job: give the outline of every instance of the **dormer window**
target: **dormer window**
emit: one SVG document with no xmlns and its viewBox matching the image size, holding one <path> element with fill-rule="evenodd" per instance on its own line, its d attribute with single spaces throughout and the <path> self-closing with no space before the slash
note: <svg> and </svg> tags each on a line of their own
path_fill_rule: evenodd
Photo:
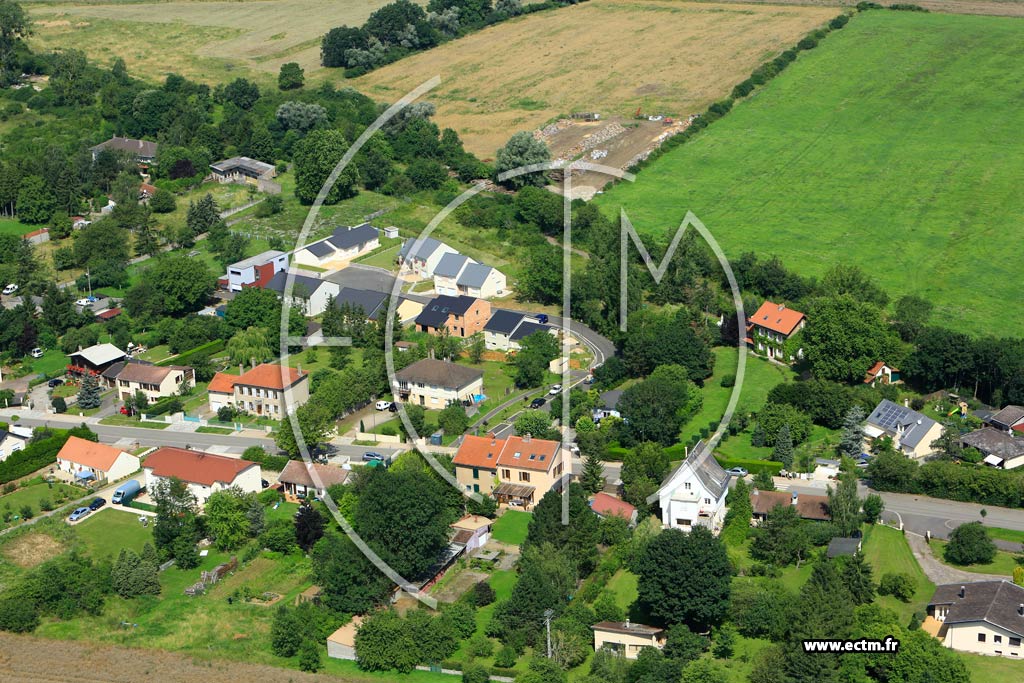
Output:
<svg viewBox="0 0 1024 683">
<path fill-rule="evenodd" d="M 685 490 L 691 490 L 692 487 L 690 482 L 686 482 L 684 485 Z"/>
<path fill-rule="evenodd" d="M 521 456 L 521 452 L 515 452 L 513 457 L 518 460 Z"/>
</svg>

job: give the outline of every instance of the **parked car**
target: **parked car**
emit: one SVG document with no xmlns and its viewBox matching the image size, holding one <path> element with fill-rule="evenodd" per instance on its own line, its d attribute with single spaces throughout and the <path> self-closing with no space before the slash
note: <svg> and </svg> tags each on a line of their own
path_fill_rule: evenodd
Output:
<svg viewBox="0 0 1024 683">
<path fill-rule="evenodd" d="M 30 352 L 30 356 L 33 358 L 41 358 L 44 354 L 44 350 L 39 347 L 34 347 Z"/>
<path fill-rule="evenodd" d="M 83 518 L 91 513 L 91 510 L 87 507 L 80 507 L 73 511 L 69 517 L 67 521 L 75 522 Z"/>
<path fill-rule="evenodd" d="M 90 298 L 82 298 L 75 301 L 75 305 L 82 307 L 87 307 L 91 305 L 96 299 L 90 300 Z"/>
<path fill-rule="evenodd" d="M 88 507 L 91 511 L 95 511 L 100 509 L 106 504 L 106 500 L 101 497 L 97 497 L 91 501 Z"/>
<path fill-rule="evenodd" d="M 562 388 L 562 384 L 556 384 L 551 387 L 549 391 L 549 395 L 556 395 L 561 392 Z"/>
<path fill-rule="evenodd" d="M 523 502 L 519 500 L 509 500 L 508 502 L 508 506 L 511 507 L 523 507 Z"/>
<path fill-rule="evenodd" d="M 378 453 L 372 452 L 367 452 L 363 454 L 362 459 L 365 462 L 370 462 L 374 461 L 381 462 L 385 462 L 386 459 L 384 455 Z"/>
<path fill-rule="evenodd" d="M 750 473 L 745 468 L 739 467 L 734 467 L 725 471 L 730 475 L 738 477 L 745 477 Z"/>
<path fill-rule="evenodd" d="M 265 479 L 261 479 L 261 488 L 266 489 L 270 487 L 269 481 Z"/>
<path fill-rule="evenodd" d="M 388 408 L 389 412 L 395 413 L 399 411 L 398 410 L 397 403 L 393 402 L 391 402 Z"/>
<path fill-rule="evenodd" d="M 392 402 L 384 400 L 378 400 L 375 405 L 376 410 L 380 411 L 389 410 L 392 404 Z"/>
<path fill-rule="evenodd" d="M 546 402 L 545 398 L 541 397 L 533 399 L 530 405 L 531 409 L 537 409 L 543 406 Z"/>
<path fill-rule="evenodd" d="M 61 385 L 64 383 L 64 379 L 60 378 L 53 378 L 47 381 L 48 387 L 53 388 Z"/>
<path fill-rule="evenodd" d="M 18 289 L 18 285 L 11 283 L 6 286 L 1 292 L 5 295 L 13 295 Z"/>
<path fill-rule="evenodd" d="M 140 492 L 142 487 L 138 481 L 133 479 L 126 482 L 116 489 L 111 499 L 113 504 L 128 505 L 135 496 Z"/>
<path fill-rule="evenodd" d="M 541 313 L 536 316 L 536 317 L 540 324 L 547 324 L 549 320 L 549 316 L 547 314 Z"/>
</svg>

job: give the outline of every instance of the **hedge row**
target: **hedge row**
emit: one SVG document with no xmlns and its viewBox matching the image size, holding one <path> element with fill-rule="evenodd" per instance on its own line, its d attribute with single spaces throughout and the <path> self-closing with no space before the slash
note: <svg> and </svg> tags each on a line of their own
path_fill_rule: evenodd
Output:
<svg viewBox="0 0 1024 683">
<path fill-rule="evenodd" d="M 98 440 L 97 435 L 83 425 L 69 430 L 49 430 L 49 437 L 44 434 L 42 438 L 31 441 L 27 447 L 14 453 L 4 461 L 0 463 L 0 484 L 6 483 L 25 476 L 56 462 L 56 456 L 71 435 L 94 441 Z"/>
<path fill-rule="evenodd" d="M 756 474 L 763 471 L 775 476 L 783 469 L 784 464 L 776 461 L 758 460 L 734 458 L 728 458 L 716 455 L 716 459 L 723 468 L 728 469 L 736 467 L 741 467 L 747 470 L 752 474 Z"/>
<path fill-rule="evenodd" d="M 197 355 L 209 355 L 225 349 L 226 343 L 224 339 L 217 339 L 201 345 L 174 357 L 166 359 L 155 364 L 158 366 L 183 365 Z"/>
</svg>

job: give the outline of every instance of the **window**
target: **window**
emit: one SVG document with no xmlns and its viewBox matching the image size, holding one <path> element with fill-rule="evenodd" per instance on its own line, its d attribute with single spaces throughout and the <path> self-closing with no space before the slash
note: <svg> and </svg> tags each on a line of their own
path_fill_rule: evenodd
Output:
<svg viewBox="0 0 1024 683">
<path fill-rule="evenodd" d="M 712 501 L 711 500 L 710 498 L 705 498 L 704 500 L 704 504 L 706 505 L 710 505 Z"/>
<path fill-rule="evenodd" d="M 690 482 L 686 482 L 684 485 L 684 489 L 687 490 L 691 490 L 692 487 Z"/>
<path fill-rule="evenodd" d="M 479 479 L 479 468 L 475 467 L 473 469 L 473 478 L 475 479 Z"/>
<path fill-rule="evenodd" d="M 530 473 L 526 472 L 519 472 L 519 481 L 524 482 L 529 482 L 530 480 Z"/>
<path fill-rule="evenodd" d="M 478 484 L 474 484 L 473 486 L 473 490 L 475 493 L 479 493 L 480 489 L 479 485 Z"/>
<path fill-rule="evenodd" d="M 676 521 L 676 525 L 686 527 L 691 526 L 691 520 L 687 519 L 683 519 L 677 518 Z"/>
<path fill-rule="evenodd" d="M 1021 638 L 1017 637 L 1011 637 L 1010 636 L 1009 641 L 1010 646 L 1017 647 L 1021 646 Z"/>
<path fill-rule="evenodd" d="M 1002 636 L 997 634 L 998 635 L 994 635 L 993 642 L 996 643 L 1001 643 L 1002 641 Z"/>
<path fill-rule="evenodd" d="M 503 478 L 508 479 L 510 478 L 510 470 L 508 469 L 504 469 L 502 474 Z"/>
<path fill-rule="evenodd" d="M 984 633 L 978 633 L 978 642 L 986 642 L 986 634 Z"/>
</svg>

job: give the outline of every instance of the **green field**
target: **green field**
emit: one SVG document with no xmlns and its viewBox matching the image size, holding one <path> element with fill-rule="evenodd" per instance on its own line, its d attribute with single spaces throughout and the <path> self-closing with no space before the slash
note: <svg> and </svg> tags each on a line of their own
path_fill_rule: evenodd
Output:
<svg viewBox="0 0 1024 683">
<path fill-rule="evenodd" d="M 914 612 L 923 609 L 934 592 L 935 587 L 924 574 L 913 555 L 905 538 L 900 531 L 883 525 L 875 525 L 868 528 L 862 548 L 866 561 L 871 565 L 876 583 L 885 573 L 906 573 L 914 578 L 916 589 L 913 599 L 908 603 L 904 603 L 891 596 L 878 596 L 875 603 L 894 611 L 907 621 Z"/>
<path fill-rule="evenodd" d="M 74 527 L 77 534 L 86 545 L 90 554 L 97 559 L 108 556 L 116 558 L 122 548 L 129 548 L 140 553 L 145 543 L 152 542 L 152 519 L 149 526 L 143 527 L 136 514 L 116 509 L 106 508 L 92 514 Z"/>
<path fill-rule="evenodd" d="M 1019 299 L 1018 276 L 1024 269 L 1024 252 L 1007 246 L 1016 241 L 1024 208 L 1024 153 L 1021 65 L 1024 54 L 1020 19 L 877 11 L 855 16 L 846 28 L 829 36 L 811 53 L 803 53 L 785 72 L 706 131 L 639 172 L 637 182 L 619 184 L 597 200 L 609 216 L 624 207 L 639 233 L 671 236 L 689 209 L 699 217 L 732 258 L 752 249 L 763 255 L 778 254 L 785 264 L 803 274 L 820 276 L 835 263 L 859 264 L 894 297 L 915 293 L 937 304 L 933 320 L 960 330 L 998 334 L 1024 334 L 1024 318 L 1005 316 L 1005 302 Z"/>
<path fill-rule="evenodd" d="M 43 482 L 20 488 L 9 494 L 0 496 L 0 513 L 9 511 L 14 515 L 21 516 L 21 508 L 28 504 L 33 511 L 34 515 L 41 513 L 40 502 L 44 500 L 50 501 L 54 508 L 59 507 L 57 500 L 58 493 L 63 493 L 66 500 L 73 500 L 86 495 L 86 490 L 65 484 L 55 484 L 51 486 Z M 4 526 L 1 522 L 0 526 Z"/>
<path fill-rule="evenodd" d="M 521 545 L 526 538 L 529 523 L 532 518 L 532 513 L 513 510 L 508 510 L 495 521 L 492 528 L 494 540 L 511 545 Z"/>
<path fill-rule="evenodd" d="M 12 234 L 18 236 L 22 235 L 35 229 L 26 225 L 15 219 L 7 218 L 0 218 L 0 234 Z"/>
<path fill-rule="evenodd" d="M 955 565 L 945 561 L 944 552 L 947 542 L 939 539 L 931 539 L 930 544 L 933 553 L 938 560 L 962 570 L 974 573 L 1004 575 L 1008 578 L 1012 576 L 1014 568 L 1021 564 L 1016 560 L 1020 556 L 1000 550 L 997 551 L 995 556 L 991 562 L 983 564 L 963 565 Z"/>
</svg>

